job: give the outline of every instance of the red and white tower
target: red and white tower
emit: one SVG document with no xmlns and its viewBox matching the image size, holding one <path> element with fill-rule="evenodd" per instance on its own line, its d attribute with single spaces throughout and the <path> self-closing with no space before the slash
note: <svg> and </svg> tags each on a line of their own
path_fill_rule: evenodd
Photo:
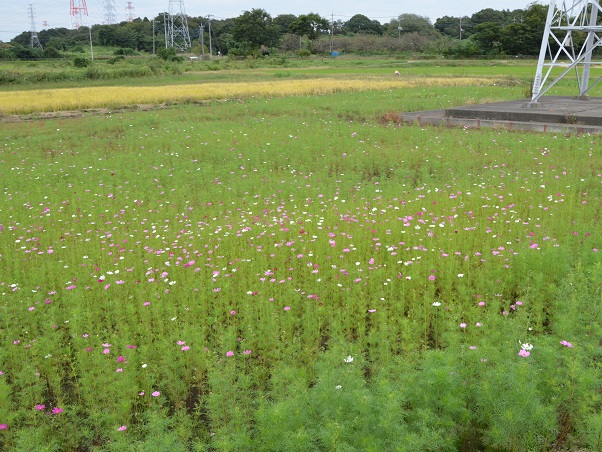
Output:
<svg viewBox="0 0 602 452">
<path fill-rule="evenodd" d="M 77 29 L 83 25 L 83 15 L 88 16 L 88 12 L 86 4 L 86 0 L 70 0 L 70 11 L 72 23 L 72 28 Z"/>
<path fill-rule="evenodd" d="M 127 19 L 128 22 L 132 22 L 134 20 L 133 13 L 133 12 L 135 9 L 133 6 L 133 2 L 129 1 L 128 3 L 127 1 L 127 7 L 125 8 L 128 14 Z"/>
</svg>

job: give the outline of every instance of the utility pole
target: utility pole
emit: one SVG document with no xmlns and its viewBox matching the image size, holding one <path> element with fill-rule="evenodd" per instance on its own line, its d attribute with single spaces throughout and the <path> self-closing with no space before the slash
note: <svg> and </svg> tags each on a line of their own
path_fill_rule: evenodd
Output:
<svg viewBox="0 0 602 452">
<path fill-rule="evenodd" d="M 91 60 L 94 60 L 93 46 L 92 43 L 92 28 L 90 24 L 89 26 L 89 36 L 90 42 L 91 56 Z"/>
<path fill-rule="evenodd" d="M 155 29 L 156 23 L 155 19 L 153 19 L 152 34 L 153 39 L 152 44 L 153 42 L 152 49 L 152 53 L 154 56 L 156 52 L 155 45 Z"/>
<path fill-rule="evenodd" d="M 462 40 L 462 17 L 460 17 L 459 26 L 460 27 L 459 30 L 459 40 Z"/>
<path fill-rule="evenodd" d="M 204 60 L 204 26 L 201 22 L 200 29 L 200 35 L 201 53 L 201 61 Z"/>
<path fill-rule="evenodd" d="M 36 30 L 34 17 L 35 17 L 32 4 L 30 4 L 29 7 L 29 17 L 31 21 L 31 32 L 30 47 L 35 48 L 43 49 L 38 37 Z"/>
<path fill-rule="evenodd" d="M 208 26 L 209 44 L 209 55 L 211 61 L 212 59 L 212 46 L 211 27 L 211 15 L 209 15 L 208 18 Z"/>
<path fill-rule="evenodd" d="M 163 17 L 164 27 L 164 32 L 165 48 L 167 49 L 169 44 L 168 43 L 168 34 L 166 16 L 167 12 L 163 12 L 165 13 L 162 13 Z"/>
<path fill-rule="evenodd" d="M 331 21 L 330 40 L 330 51 L 331 55 L 333 51 L 333 44 L 334 26 L 334 15 L 332 11 L 331 13 Z"/>
</svg>

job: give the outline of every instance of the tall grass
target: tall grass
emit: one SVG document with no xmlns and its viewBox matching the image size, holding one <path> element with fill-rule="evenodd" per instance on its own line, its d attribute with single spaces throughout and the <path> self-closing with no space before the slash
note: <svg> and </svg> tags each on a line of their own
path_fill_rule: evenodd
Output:
<svg viewBox="0 0 602 452">
<path fill-rule="evenodd" d="M 1 231 L 0 448 L 20 450 L 292 450 L 485 450 L 599 449 L 602 444 L 600 416 L 601 235 L 600 138 L 592 136 L 553 136 L 490 130 L 401 127 L 382 118 L 389 109 L 436 108 L 463 97 L 508 97 L 519 88 L 482 86 L 467 92 L 465 87 L 397 89 L 288 97 L 259 97 L 199 106 L 184 105 L 167 110 L 2 125 L 0 155 L 3 192 Z"/>
</svg>

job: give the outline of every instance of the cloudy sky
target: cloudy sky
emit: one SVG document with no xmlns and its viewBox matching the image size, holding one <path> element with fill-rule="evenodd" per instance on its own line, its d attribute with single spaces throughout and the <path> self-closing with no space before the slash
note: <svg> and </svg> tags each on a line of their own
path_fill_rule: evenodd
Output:
<svg viewBox="0 0 602 452">
<path fill-rule="evenodd" d="M 273 17 L 282 14 L 303 14 L 314 12 L 329 19 L 334 13 L 334 19 L 347 20 L 355 14 L 362 14 L 382 22 L 387 22 L 392 18 L 405 13 L 412 13 L 431 18 L 432 22 L 443 16 L 470 16 L 474 13 L 486 8 L 515 10 L 526 8 L 532 0 L 504 0 L 503 2 L 491 0 L 425 0 L 409 2 L 399 2 L 380 0 L 365 1 L 347 0 L 307 0 L 300 2 L 290 3 L 280 0 L 221 0 L 217 2 L 203 2 L 196 0 L 171 1 L 167 0 L 134 0 L 130 3 L 133 17 L 152 18 L 160 12 L 169 10 L 170 2 L 177 12 L 182 2 L 184 6 L 186 14 L 194 17 L 211 15 L 219 19 L 237 17 L 245 11 L 255 8 L 263 8 Z M 18 34 L 31 29 L 30 4 L 33 10 L 36 30 L 63 27 L 71 29 L 70 0 L 0 0 L 3 4 L 0 8 L 0 41 L 8 41 Z M 85 20 L 86 25 L 103 23 L 106 16 L 105 6 L 108 2 L 114 5 L 115 14 L 119 22 L 127 19 L 129 13 L 127 0 L 74 0 L 76 6 L 87 4 L 88 16 Z"/>
</svg>

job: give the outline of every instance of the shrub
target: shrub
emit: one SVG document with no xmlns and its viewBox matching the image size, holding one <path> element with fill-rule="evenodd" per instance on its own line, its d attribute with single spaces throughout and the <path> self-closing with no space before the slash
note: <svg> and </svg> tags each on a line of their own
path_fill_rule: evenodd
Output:
<svg viewBox="0 0 602 452">
<path fill-rule="evenodd" d="M 43 54 L 44 58 L 53 59 L 61 58 L 63 56 L 62 55 L 59 50 L 53 47 L 48 47 L 44 49 Z"/>
<path fill-rule="evenodd" d="M 79 68 L 83 68 L 87 67 L 91 65 L 91 61 L 87 58 L 83 57 L 75 57 L 73 61 L 74 66 Z"/>
</svg>

